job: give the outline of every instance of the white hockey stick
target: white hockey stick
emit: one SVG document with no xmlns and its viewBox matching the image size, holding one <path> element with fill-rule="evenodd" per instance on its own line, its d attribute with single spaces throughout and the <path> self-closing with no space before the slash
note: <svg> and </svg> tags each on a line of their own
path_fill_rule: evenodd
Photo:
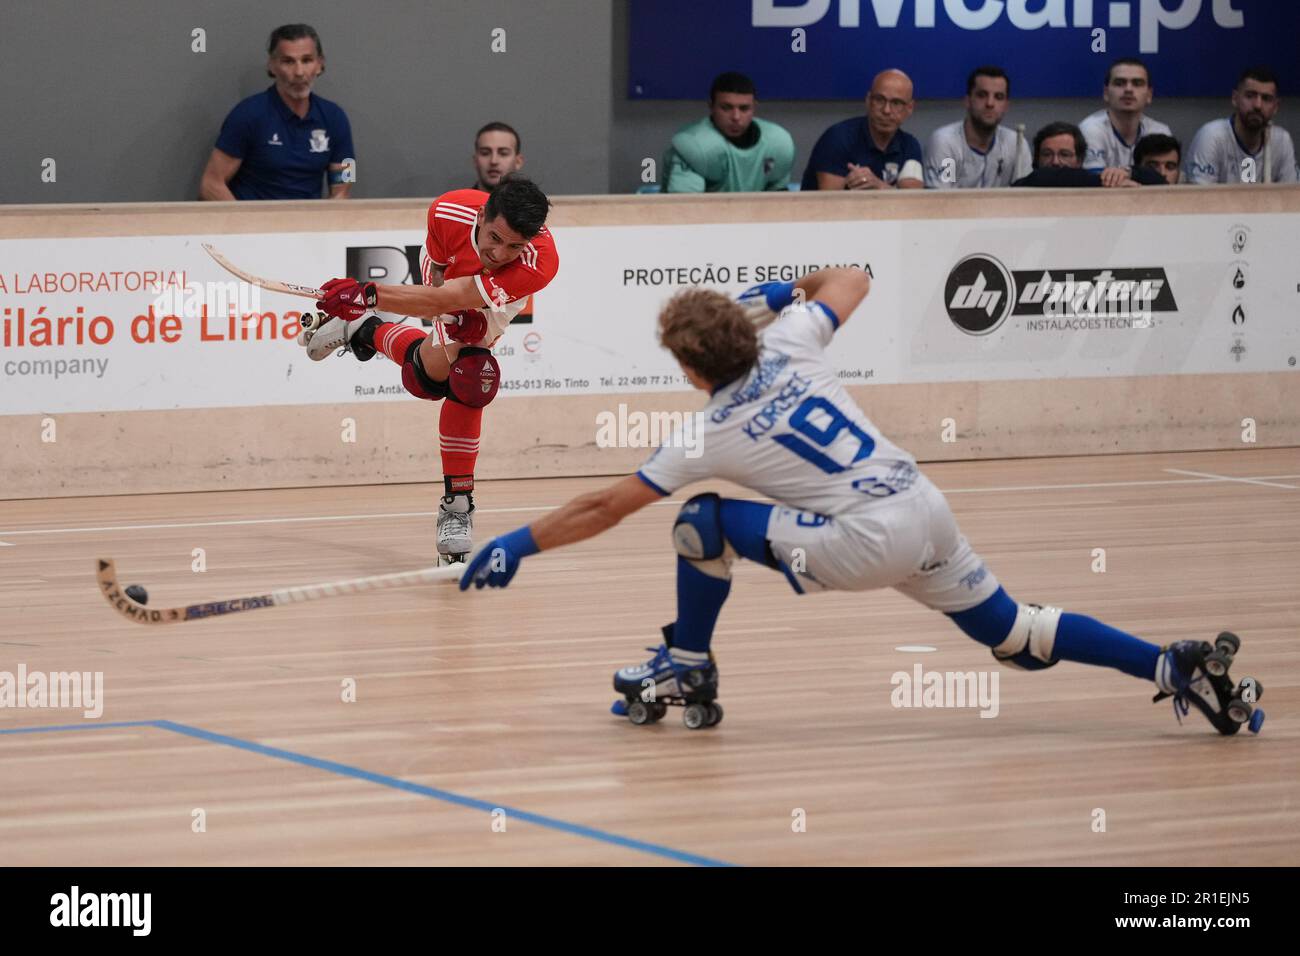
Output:
<svg viewBox="0 0 1300 956">
<path fill-rule="evenodd" d="M 323 291 L 314 288 L 257 277 L 237 267 L 227 259 L 211 244 L 203 243 L 202 247 L 216 262 L 229 272 L 247 283 L 267 290 L 305 297 L 317 300 L 325 298 Z"/>
<path fill-rule="evenodd" d="M 99 586 L 110 605 L 126 618 L 141 624 L 171 624 L 268 607 L 279 606 L 374 590 L 459 580 L 465 569 L 465 565 L 435 566 L 420 569 L 312 585 L 283 588 L 264 594 L 170 608 L 151 608 L 131 598 L 118 583 L 114 560 L 97 559 L 97 575 Z"/>
<path fill-rule="evenodd" d="M 208 243 L 201 243 L 204 250 L 223 268 L 246 283 L 271 291 L 300 296 L 320 301 L 326 294 L 321 290 L 305 286 L 257 277 L 237 267 L 212 245 Z M 436 321 L 446 324 L 456 324 L 459 319 L 449 316 L 438 316 Z"/>
</svg>

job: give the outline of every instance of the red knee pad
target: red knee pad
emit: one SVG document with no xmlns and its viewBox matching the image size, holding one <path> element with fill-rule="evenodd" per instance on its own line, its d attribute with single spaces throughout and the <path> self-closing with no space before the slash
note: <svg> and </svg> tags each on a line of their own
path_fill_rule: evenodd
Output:
<svg viewBox="0 0 1300 956">
<path fill-rule="evenodd" d="M 411 394 L 420 399 L 438 401 L 448 396 L 448 387 L 446 382 L 439 382 L 432 379 L 425 373 L 420 363 L 418 352 L 423 336 L 410 344 L 401 367 L 401 378 L 404 388 Z"/>
<path fill-rule="evenodd" d="M 486 406 L 494 399 L 500 384 L 500 368 L 495 358 L 488 349 L 476 347 L 464 347 L 451 367 L 448 388 L 451 398 L 469 407 L 478 408 Z"/>
</svg>

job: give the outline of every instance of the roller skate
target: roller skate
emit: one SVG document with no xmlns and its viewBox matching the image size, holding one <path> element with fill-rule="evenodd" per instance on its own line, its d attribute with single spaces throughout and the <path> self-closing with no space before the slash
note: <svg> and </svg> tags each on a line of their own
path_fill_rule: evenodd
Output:
<svg viewBox="0 0 1300 956">
<path fill-rule="evenodd" d="M 635 725 L 652 724 L 665 717 L 669 705 L 684 707 L 683 722 L 691 730 L 717 725 L 723 718 L 723 708 L 717 703 L 718 671 L 712 653 L 672 650 L 673 623 L 663 627 L 665 644 L 646 649 L 655 655 L 648 662 L 619 670 L 614 677 L 614 689 L 625 696 L 611 706 L 611 712 L 618 716 L 625 716 Z"/>
<path fill-rule="evenodd" d="M 447 494 L 441 499 L 437 521 L 437 546 L 440 566 L 465 563 L 472 548 L 473 513 L 474 509 L 472 493 L 462 492 L 455 494 Z"/>
<path fill-rule="evenodd" d="M 1157 663 L 1155 680 L 1160 692 L 1152 699 L 1155 703 L 1172 696 L 1178 723 L 1193 704 L 1222 735 L 1234 735 L 1245 723 L 1253 733 L 1259 733 L 1266 713 L 1253 705 L 1263 696 L 1263 685 L 1252 677 L 1243 678 L 1236 686 L 1227 673 L 1242 642 L 1234 633 L 1221 632 L 1213 645 L 1203 641 L 1179 641 L 1165 647 Z"/>
<path fill-rule="evenodd" d="M 372 343 L 373 329 L 381 323 L 376 315 L 365 316 L 350 321 L 320 313 L 309 312 L 302 315 L 300 319 L 301 331 L 296 340 L 298 344 L 305 347 L 309 358 L 315 361 L 321 361 L 337 351 L 353 353 L 359 361 L 369 361 L 376 353 Z M 366 330 L 367 323 L 374 324 Z"/>
</svg>

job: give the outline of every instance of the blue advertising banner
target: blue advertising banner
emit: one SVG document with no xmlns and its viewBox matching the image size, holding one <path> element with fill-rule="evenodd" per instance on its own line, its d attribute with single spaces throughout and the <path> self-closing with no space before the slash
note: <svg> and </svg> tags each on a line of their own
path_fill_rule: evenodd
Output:
<svg viewBox="0 0 1300 956">
<path fill-rule="evenodd" d="M 706 0 L 631 0 L 629 96 L 656 99 L 706 99 L 711 79 L 724 70 L 738 70 L 754 78 L 760 97 L 768 99 L 861 99 L 875 73 L 886 68 L 901 68 L 914 79 L 917 98 L 961 98 L 969 71 L 988 62 L 1008 70 L 1016 97 L 1100 97 L 1107 65 L 1115 58 L 1137 56 L 1149 64 L 1157 96 L 1228 96 L 1240 72 L 1250 65 L 1270 65 L 1279 75 L 1284 96 L 1300 88 L 1300 3 L 1295 0 Z"/>
</svg>

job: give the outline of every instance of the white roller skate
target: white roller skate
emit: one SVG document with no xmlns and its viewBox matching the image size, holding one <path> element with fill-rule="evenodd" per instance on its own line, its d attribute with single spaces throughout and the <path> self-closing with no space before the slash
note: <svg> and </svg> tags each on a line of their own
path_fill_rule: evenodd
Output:
<svg viewBox="0 0 1300 956">
<path fill-rule="evenodd" d="M 380 321 L 375 315 L 365 316 L 350 321 L 320 313 L 304 313 L 301 319 L 302 329 L 296 340 L 299 345 L 306 347 L 308 357 L 314 361 L 321 361 L 340 350 L 353 352 L 358 360 L 368 361 L 375 353 L 368 336 L 357 337 L 357 333 L 368 323 Z"/>
<path fill-rule="evenodd" d="M 445 495 L 440 502 L 437 524 L 437 546 L 440 566 L 465 562 L 472 548 L 473 514 L 474 508 L 472 492 Z"/>
</svg>

